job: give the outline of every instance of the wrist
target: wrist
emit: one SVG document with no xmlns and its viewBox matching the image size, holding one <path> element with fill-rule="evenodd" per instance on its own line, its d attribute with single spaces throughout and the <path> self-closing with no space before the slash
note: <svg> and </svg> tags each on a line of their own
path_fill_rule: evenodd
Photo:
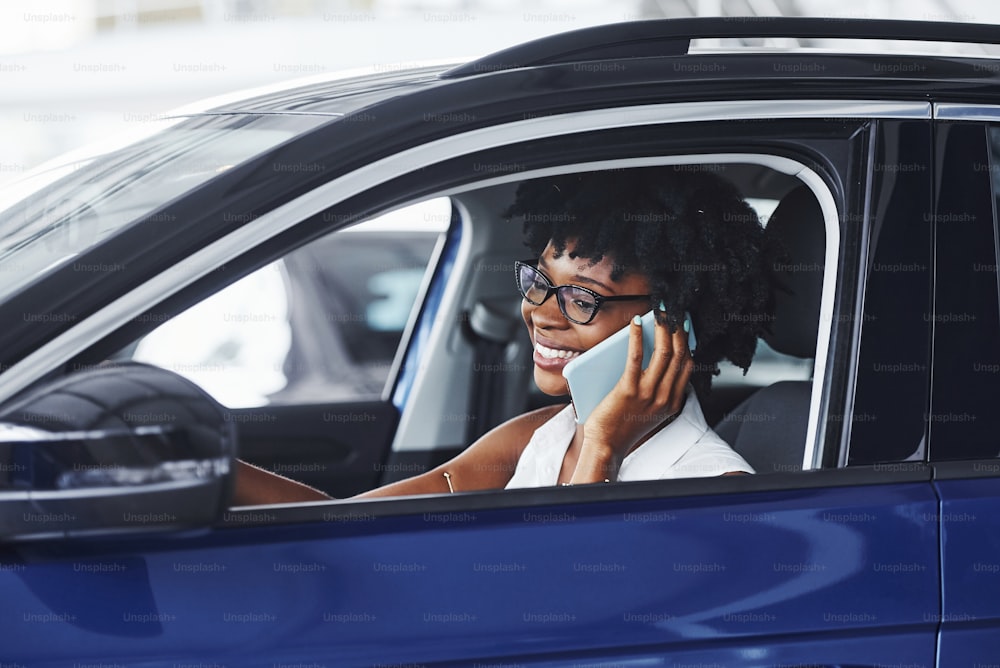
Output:
<svg viewBox="0 0 1000 668">
<path fill-rule="evenodd" d="M 621 463 L 623 458 L 616 449 L 601 441 L 593 440 L 589 442 L 585 439 L 581 449 L 573 479 L 575 484 L 610 481 L 616 481 Z"/>
<path fill-rule="evenodd" d="M 630 450 L 634 442 L 617 434 L 604 433 L 600 430 L 596 429 L 588 431 L 585 427 L 581 451 L 588 453 L 592 456 L 604 461 L 621 463 L 625 456 Z"/>
</svg>

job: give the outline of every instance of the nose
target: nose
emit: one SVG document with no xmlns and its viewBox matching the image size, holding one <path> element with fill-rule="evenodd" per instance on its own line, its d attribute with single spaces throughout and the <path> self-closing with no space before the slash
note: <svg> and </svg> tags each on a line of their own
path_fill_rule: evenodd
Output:
<svg viewBox="0 0 1000 668">
<path fill-rule="evenodd" d="M 557 326 L 568 323 L 558 304 L 558 297 L 554 292 L 538 306 L 524 300 L 524 303 L 530 311 L 532 320 L 540 327 L 550 327 Z"/>
</svg>

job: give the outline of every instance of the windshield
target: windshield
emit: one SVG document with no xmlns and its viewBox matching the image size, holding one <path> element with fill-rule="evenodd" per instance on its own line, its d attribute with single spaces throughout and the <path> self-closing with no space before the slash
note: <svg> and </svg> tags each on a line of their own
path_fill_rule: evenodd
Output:
<svg viewBox="0 0 1000 668">
<path fill-rule="evenodd" d="M 193 117 L 171 125 L 159 132 L 127 146 L 93 154 L 32 175 L 0 191 L 0 300 L 5 298 L 48 271 L 65 264 L 84 251 L 135 222 L 146 220 L 167 202 L 217 176 L 228 169 L 311 128 L 329 121 L 330 117 L 301 115 L 217 115 Z"/>
</svg>

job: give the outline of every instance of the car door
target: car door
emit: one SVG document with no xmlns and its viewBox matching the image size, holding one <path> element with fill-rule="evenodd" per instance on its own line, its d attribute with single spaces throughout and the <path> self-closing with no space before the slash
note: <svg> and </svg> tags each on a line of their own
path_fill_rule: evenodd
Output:
<svg viewBox="0 0 1000 668">
<path fill-rule="evenodd" d="M 929 271 L 880 271 L 879 266 L 929 261 L 930 240 L 928 171 L 899 165 L 926 164 L 930 154 L 928 121 L 857 119 L 809 122 L 687 123 L 578 135 L 537 147 L 517 146 L 459 157 L 439 169 L 468 175 L 469 165 L 503 163 L 507 150 L 521 154 L 525 170 L 579 160 L 619 159 L 658 152 L 733 149 L 794 156 L 825 176 L 813 185 L 829 188 L 839 216 L 835 289 L 823 328 L 826 354 L 813 458 L 805 464 L 829 470 L 698 480 L 665 481 L 229 510 L 210 531 L 9 544 L 1 549 L 3 589 L 10 594 L 0 624 L 10 635 L 3 649 L 7 660 L 46 665 L 93 661 L 170 665 L 209 659 L 227 665 L 470 665 L 609 665 L 651 661 L 729 665 L 933 663 L 939 615 L 937 501 L 924 463 L 901 461 L 920 446 L 925 422 L 919 412 L 891 413 L 897 399 L 889 389 L 905 392 L 909 407 L 926 401 L 929 373 L 926 349 L 892 346 L 901 336 L 928 337 L 929 323 L 895 292 L 903 284 L 918 305 L 929 303 Z M 879 431 L 863 429 L 888 415 L 898 422 Z"/>
<path fill-rule="evenodd" d="M 210 659 L 226 665 L 265 666 L 283 662 L 346 666 L 410 664 L 604 665 L 656 659 L 752 666 L 764 663 L 872 665 L 894 661 L 931 665 L 937 612 L 935 504 L 923 471 L 889 472 L 867 469 L 753 479 L 637 484 L 621 489 L 544 490 L 423 500 L 411 499 L 298 509 L 261 508 L 232 511 L 212 533 L 7 547 L 3 555 L 5 661 L 64 666 L 67 661 L 170 664 Z"/>
<path fill-rule="evenodd" d="M 997 179 L 1000 150 L 999 118 L 994 109 L 943 104 L 939 109 L 936 142 L 938 157 L 935 184 L 938 202 L 936 221 L 937 272 L 935 308 L 933 312 L 935 373 L 930 428 L 930 452 L 935 470 L 935 486 L 941 499 L 940 513 L 943 577 L 940 653 L 941 665 L 987 665 L 1000 655 L 1000 604 L 1000 542 L 998 536 L 1000 473 L 996 401 L 1000 383 L 1000 318 L 998 314 L 997 233 Z"/>
</svg>

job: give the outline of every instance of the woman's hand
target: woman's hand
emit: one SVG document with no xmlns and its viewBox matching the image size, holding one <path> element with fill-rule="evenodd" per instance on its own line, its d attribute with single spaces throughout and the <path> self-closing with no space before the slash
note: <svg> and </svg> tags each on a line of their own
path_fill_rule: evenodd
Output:
<svg viewBox="0 0 1000 668">
<path fill-rule="evenodd" d="M 637 315 L 630 326 L 628 356 L 623 374 L 611 392 L 599 403 L 584 424 L 584 439 L 577 467 L 572 478 L 574 484 L 616 479 L 619 466 L 627 454 L 639 443 L 678 414 L 683 408 L 687 384 L 693 369 L 693 361 L 687 346 L 688 334 L 681 325 L 672 335 L 664 319 L 658 312 L 656 319 L 654 348 L 648 368 L 642 369 L 643 341 L 641 320 Z"/>
</svg>

